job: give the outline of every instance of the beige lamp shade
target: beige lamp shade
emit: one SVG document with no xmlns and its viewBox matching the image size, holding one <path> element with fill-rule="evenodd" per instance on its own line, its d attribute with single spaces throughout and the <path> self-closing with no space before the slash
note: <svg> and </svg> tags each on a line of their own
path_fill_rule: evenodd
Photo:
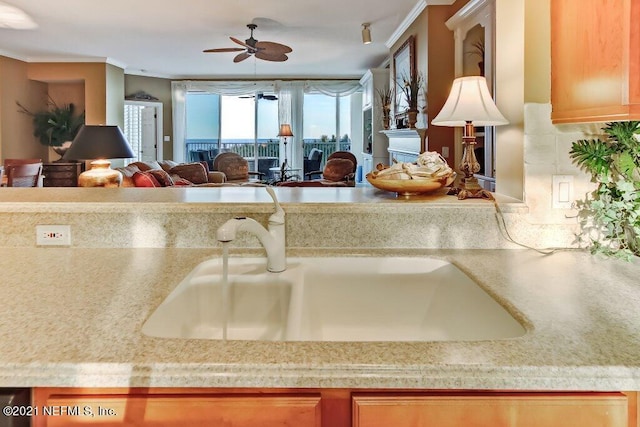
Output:
<svg viewBox="0 0 640 427">
<path fill-rule="evenodd" d="M 290 124 L 281 124 L 278 136 L 281 137 L 292 137 L 293 135 Z"/>
<path fill-rule="evenodd" d="M 485 126 L 504 125 L 509 123 L 500 112 L 494 102 L 489 91 L 485 78 L 480 76 L 470 76 L 455 79 L 448 98 L 439 114 L 433 119 L 431 123 L 439 126 L 462 127 L 468 122 L 472 122 L 474 126 Z"/>
</svg>

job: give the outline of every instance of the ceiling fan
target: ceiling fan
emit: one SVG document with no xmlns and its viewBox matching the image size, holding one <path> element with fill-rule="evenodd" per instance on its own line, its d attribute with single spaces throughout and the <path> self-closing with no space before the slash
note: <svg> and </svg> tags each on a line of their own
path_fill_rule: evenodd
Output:
<svg viewBox="0 0 640 427">
<path fill-rule="evenodd" d="M 232 60 L 236 63 L 243 61 L 253 55 L 257 58 L 268 61 L 281 62 L 286 61 L 289 57 L 285 54 L 292 52 L 292 49 L 288 46 L 278 43 L 266 41 L 259 41 L 253 38 L 253 32 L 258 26 L 254 24 L 247 25 L 251 32 L 250 37 L 243 42 L 235 37 L 229 37 L 232 41 L 243 47 L 220 48 L 208 49 L 204 50 L 205 53 L 224 52 L 241 52 Z"/>
</svg>

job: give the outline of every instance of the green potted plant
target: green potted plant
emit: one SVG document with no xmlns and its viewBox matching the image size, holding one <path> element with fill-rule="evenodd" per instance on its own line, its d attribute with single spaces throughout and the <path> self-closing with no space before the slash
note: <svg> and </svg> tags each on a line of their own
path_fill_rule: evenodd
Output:
<svg viewBox="0 0 640 427">
<path fill-rule="evenodd" d="M 34 129 L 33 135 L 38 138 L 41 144 L 52 147 L 56 153 L 63 155 L 66 150 L 84 123 L 85 119 L 85 113 L 76 114 L 74 103 L 65 104 L 59 107 L 49 96 L 48 105 L 48 109 L 34 113 L 30 111 L 17 101 L 20 112 L 31 115 Z"/>
<path fill-rule="evenodd" d="M 597 183 L 596 189 L 583 200 L 577 202 L 582 230 L 580 239 L 587 238 L 591 252 L 622 258 L 630 259 L 634 256 L 640 256 L 640 121 L 610 122 L 602 129 L 607 137 L 603 139 L 579 140 L 573 143 L 570 153 L 573 162 L 591 175 L 593 182 Z"/>
</svg>

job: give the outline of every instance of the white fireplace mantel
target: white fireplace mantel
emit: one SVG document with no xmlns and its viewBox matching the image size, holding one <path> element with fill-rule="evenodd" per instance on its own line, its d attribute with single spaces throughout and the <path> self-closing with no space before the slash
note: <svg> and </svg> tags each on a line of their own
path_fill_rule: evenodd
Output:
<svg viewBox="0 0 640 427">
<path fill-rule="evenodd" d="M 428 147 L 427 140 L 427 128 L 416 128 L 414 129 L 396 129 L 382 130 L 381 133 L 383 133 L 388 137 L 389 141 L 388 151 L 392 155 L 396 153 L 414 155 L 418 155 L 423 152 L 427 151 Z"/>
</svg>

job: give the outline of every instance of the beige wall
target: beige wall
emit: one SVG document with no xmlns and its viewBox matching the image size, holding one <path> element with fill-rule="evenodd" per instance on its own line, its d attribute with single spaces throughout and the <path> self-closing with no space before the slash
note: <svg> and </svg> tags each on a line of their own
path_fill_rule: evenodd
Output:
<svg viewBox="0 0 640 427">
<path fill-rule="evenodd" d="M 525 98 L 525 102 L 549 103 L 551 94 L 551 60 L 550 37 L 551 33 L 550 26 L 550 0 L 525 0 Z"/>
<path fill-rule="evenodd" d="M 562 224 L 571 225 L 576 223 L 575 211 L 570 209 L 553 209 L 552 202 L 553 175 L 569 175 L 574 177 L 574 199 L 581 199 L 594 188 L 589 176 L 579 170 L 571 161 L 569 154 L 572 143 L 578 139 L 598 138 L 602 124 L 570 125 L 553 125 L 551 121 L 551 96 L 550 0 L 525 0 L 525 37 L 524 104 L 525 109 L 524 166 L 524 199 L 529 209 L 529 222 L 539 224 Z"/>
<path fill-rule="evenodd" d="M 105 90 L 106 104 L 106 115 L 104 124 L 111 125 L 116 125 L 120 127 L 120 129 L 124 129 L 124 71 L 120 68 L 106 63 L 105 75 L 106 91 Z"/>
<path fill-rule="evenodd" d="M 123 125 L 124 70 L 109 64 L 101 63 L 29 63 L 28 68 L 28 79 L 49 83 L 74 82 L 84 82 L 85 90 L 85 111 L 87 124 L 94 124 Z M 123 113 L 119 117 L 119 111 Z"/>
<path fill-rule="evenodd" d="M 87 124 L 113 124 L 124 127 L 124 71 L 120 68 L 106 63 L 29 63 L 5 57 L 0 57 L 0 145 L 0 158 L 16 157 L 20 158 L 37 157 L 46 161 L 59 158 L 48 147 L 42 146 L 32 134 L 33 130 L 30 116 L 17 112 L 15 101 L 19 101 L 31 111 L 38 111 L 47 108 L 48 96 L 57 104 L 73 103 L 79 111 L 85 111 Z"/>
<path fill-rule="evenodd" d="M 496 192 L 522 200 L 524 196 L 524 179 L 523 175 L 524 155 L 524 97 L 525 17 L 524 0 L 496 0 L 496 34 L 495 75 L 496 87 L 494 88 L 496 104 L 510 124 L 496 127 Z"/>
<path fill-rule="evenodd" d="M 141 91 L 157 98 L 163 105 L 163 136 L 169 136 L 170 142 L 164 142 L 163 147 L 163 151 L 164 159 L 173 159 L 173 148 L 172 144 L 173 138 L 172 107 L 171 84 L 171 80 L 167 79 L 132 75 L 125 75 L 125 95 L 129 96 Z"/>
<path fill-rule="evenodd" d="M 37 111 L 46 108 L 47 94 L 47 84 L 30 81 L 27 77 L 27 63 L 7 57 L 0 56 L 0 159 L 13 158 L 41 158 L 46 159 L 48 155 L 48 148 L 40 144 L 33 134 L 32 118 L 28 115 L 19 112 L 15 101 L 20 103 L 30 111 Z"/>
</svg>

